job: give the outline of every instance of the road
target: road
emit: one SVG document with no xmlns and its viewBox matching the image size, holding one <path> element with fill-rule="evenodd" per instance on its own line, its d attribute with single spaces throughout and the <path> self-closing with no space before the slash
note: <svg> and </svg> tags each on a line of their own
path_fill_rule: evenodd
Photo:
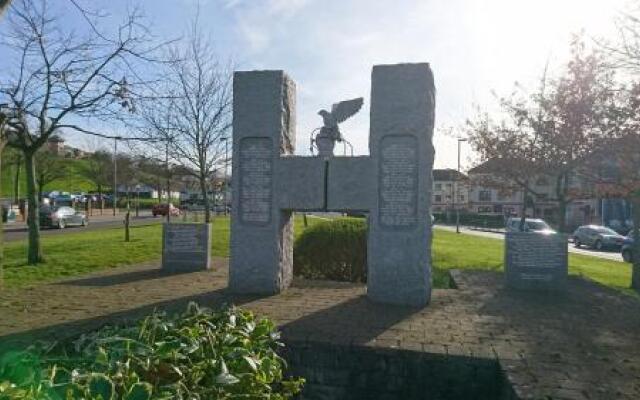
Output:
<svg viewBox="0 0 640 400">
<path fill-rule="evenodd" d="M 623 261 L 620 251 L 599 251 L 587 248 L 577 248 L 570 244 L 568 249 L 570 253 L 578 254 L 623 262 Z M 462 233 L 478 236 L 496 239 L 504 240 L 504 233 L 498 232 L 491 232 L 475 230 L 463 227 L 459 228 Z M 452 226 L 436 225 L 436 228 L 438 228 L 455 232 L 455 227 Z"/>
<path fill-rule="evenodd" d="M 96 216 L 90 217 L 90 223 L 85 227 L 68 227 L 64 229 L 41 229 L 41 236 L 57 235 L 77 232 L 98 230 L 113 227 L 123 226 L 124 214 L 120 214 L 114 217 L 112 216 Z M 24 223 L 19 223 L 4 225 L 4 240 L 8 242 L 27 239 L 27 229 Z M 160 217 L 155 218 L 148 213 L 141 213 L 139 218 L 131 217 L 131 226 L 149 225 L 162 222 L 164 219 Z"/>
</svg>

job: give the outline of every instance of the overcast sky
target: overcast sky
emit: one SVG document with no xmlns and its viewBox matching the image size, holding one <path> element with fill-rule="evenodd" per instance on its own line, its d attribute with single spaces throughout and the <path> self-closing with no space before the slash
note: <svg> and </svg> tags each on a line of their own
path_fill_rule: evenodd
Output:
<svg viewBox="0 0 640 400">
<path fill-rule="evenodd" d="M 446 134 L 449 127 L 459 126 L 473 113 L 474 104 L 489 108 L 493 102 L 492 91 L 508 94 L 516 81 L 533 86 L 548 60 L 555 69 L 567 59 L 568 46 L 572 33 L 584 30 L 588 37 L 611 36 L 615 33 L 613 21 L 628 0 L 255 0 L 200 0 L 199 17 L 204 30 L 214 38 L 219 55 L 232 58 L 239 69 L 285 69 L 297 83 L 298 93 L 297 153 L 307 154 L 310 131 L 322 123 L 316 112 L 336 101 L 361 96 L 365 97 L 365 105 L 362 111 L 342 126 L 343 135 L 355 145 L 356 154 L 368 154 L 370 76 L 372 65 L 405 62 L 429 62 L 434 72 L 437 90 L 435 146 L 437 167 L 456 167 L 456 139 Z M 168 38 L 181 36 L 198 8 L 196 0 L 140 1 L 149 19 L 152 32 Z M 118 16 L 133 2 L 129 0 L 94 0 L 90 2 Z M 463 167 L 469 167 L 470 150 L 464 146 Z M 71 143 L 82 144 L 79 139 L 71 139 Z"/>
</svg>

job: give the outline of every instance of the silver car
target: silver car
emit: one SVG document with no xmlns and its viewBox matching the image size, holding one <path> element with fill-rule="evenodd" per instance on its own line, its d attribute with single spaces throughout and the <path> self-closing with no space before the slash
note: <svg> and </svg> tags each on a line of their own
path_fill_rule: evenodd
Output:
<svg viewBox="0 0 640 400">
<path fill-rule="evenodd" d="M 608 227 L 595 225 L 586 225 L 584 226 L 579 226 L 573 234 L 573 238 L 575 247 L 579 247 L 583 245 L 591 247 L 598 250 L 609 249 L 620 249 L 625 241 L 625 237 Z"/>
<path fill-rule="evenodd" d="M 72 208 L 67 206 L 57 206 L 43 205 L 40 209 L 40 227 L 55 227 L 62 229 L 71 225 L 85 226 L 89 223 L 86 216 L 83 212 L 78 212 Z"/>
<path fill-rule="evenodd" d="M 557 232 L 551 228 L 545 221 L 541 219 L 531 218 L 526 218 L 524 225 L 524 231 L 527 232 L 545 234 L 554 234 Z M 507 220 L 506 225 L 506 232 L 520 232 L 521 218 L 516 217 L 512 217 Z"/>
</svg>

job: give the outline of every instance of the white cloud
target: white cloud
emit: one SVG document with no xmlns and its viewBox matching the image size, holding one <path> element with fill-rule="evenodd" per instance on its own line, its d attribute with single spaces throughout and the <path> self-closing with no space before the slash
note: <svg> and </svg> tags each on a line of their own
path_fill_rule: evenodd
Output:
<svg viewBox="0 0 640 400">
<path fill-rule="evenodd" d="M 316 112 L 336 101 L 359 96 L 365 96 L 365 106 L 359 114 L 345 123 L 342 129 L 355 146 L 357 154 L 366 154 L 368 150 L 368 104 L 370 88 L 370 72 L 373 64 L 407 62 L 431 62 L 438 90 L 437 126 L 460 126 L 472 112 L 474 103 L 485 106 L 493 103 L 491 92 L 508 93 L 516 80 L 531 83 L 535 82 L 549 56 L 555 65 L 565 61 L 570 35 L 583 28 L 590 34 L 596 36 L 610 33 L 612 18 L 625 0 L 612 0 L 606 3 L 595 0 L 542 0 L 535 2 L 508 0 L 425 0 L 385 1 L 354 0 L 348 1 L 269 0 L 264 2 L 237 1 L 234 7 L 235 31 L 244 47 L 239 51 L 243 56 L 243 69 L 259 68 L 284 69 L 298 82 L 298 152 L 306 152 L 310 130 L 322 124 Z M 456 138 L 443 134 L 443 129 L 437 129 L 435 137 L 438 167 L 456 167 Z"/>
</svg>

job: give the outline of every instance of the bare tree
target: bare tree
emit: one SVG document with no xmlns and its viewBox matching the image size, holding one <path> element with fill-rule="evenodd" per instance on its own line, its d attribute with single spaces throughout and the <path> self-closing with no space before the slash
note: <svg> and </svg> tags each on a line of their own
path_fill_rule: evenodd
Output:
<svg viewBox="0 0 640 400">
<path fill-rule="evenodd" d="M 0 0 L 0 17 L 4 16 L 3 15 L 7 10 L 8 9 L 11 2 L 11 0 Z"/>
<path fill-rule="evenodd" d="M 24 154 L 27 185 L 29 236 L 28 264 L 37 264 L 42 258 L 39 230 L 36 174 L 34 158 L 36 153 L 56 130 L 65 129 L 88 134 L 98 134 L 90 130 L 86 118 L 113 118 L 122 114 L 122 108 L 133 108 L 131 98 L 141 80 L 138 70 L 140 61 L 147 60 L 155 48 L 149 46 L 149 36 L 137 10 L 131 11 L 122 24 L 117 27 L 113 36 L 101 32 L 100 22 L 108 22 L 108 16 L 88 11 L 75 0 L 70 0 L 68 5 L 80 14 L 86 24 L 86 32 L 78 34 L 50 9 L 50 3 L 44 0 L 17 0 L 12 2 L 8 18 L 10 30 L 4 45 L 5 49 L 16 57 L 15 67 L 10 78 L 2 81 L 0 87 L 0 103 L 8 103 L 9 108 L 7 125 L 15 133 L 9 144 L 21 150 Z"/>
<path fill-rule="evenodd" d="M 230 136 L 232 97 L 232 77 L 231 68 L 217 59 L 210 41 L 200 31 L 196 20 L 192 25 L 189 35 L 185 41 L 172 47 L 167 70 L 161 85 L 156 88 L 155 100 L 142 105 L 143 126 L 148 135 L 156 139 L 159 145 L 166 146 L 165 151 L 166 163 L 177 163 L 197 178 L 205 208 L 205 222 L 210 222 L 210 207 L 209 190 L 213 172 L 223 163 L 225 154 L 225 141 Z M 158 147 L 157 154 L 162 154 L 162 147 Z"/>
<path fill-rule="evenodd" d="M 98 192 L 101 212 L 103 211 L 104 207 L 104 189 L 112 184 L 113 164 L 112 154 L 104 150 L 96 150 L 86 158 L 84 163 L 80 164 L 80 168 L 78 169 L 78 173 L 93 184 Z"/>
</svg>

